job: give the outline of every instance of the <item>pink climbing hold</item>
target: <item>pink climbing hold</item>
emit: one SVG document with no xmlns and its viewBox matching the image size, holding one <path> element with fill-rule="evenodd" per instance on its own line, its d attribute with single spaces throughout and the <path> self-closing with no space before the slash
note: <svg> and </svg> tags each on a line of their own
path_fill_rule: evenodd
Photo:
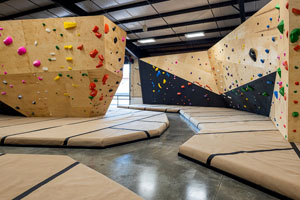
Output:
<svg viewBox="0 0 300 200">
<path fill-rule="evenodd" d="M 39 81 L 43 80 L 43 78 L 39 76 L 38 78 L 37 76 L 38 80 L 41 80 Z"/>
<path fill-rule="evenodd" d="M 8 93 L 5 92 L 1 92 L 1 95 L 6 95 Z"/>
<path fill-rule="evenodd" d="M 5 75 L 8 73 L 5 71 L 4 74 Z"/>
<path fill-rule="evenodd" d="M 0 27 L 0 30 L 3 30 L 3 27 Z"/>
<path fill-rule="evenodd" d="M 11 88 L 15 87 L 11 84 L 8 86 Z"/>
<path fill-rule="evenodd" d="M 25 54 L 27 52 L 26 48 L 22 46 L 22 48 L 21 46 L 18 50 L 18 54 L 21 55 Z"/>
<path fill-rule="evenodd" d="M 33 64 L 35 67 L 39 67 L 41 64 L 42 63 L 38 60 L 35 60 L 33 63 Z"/>
<path fill-rule="evenodd" d="M 7 38 L 3 40 L 3 41 L 6 46 L 10 45 L 13 41 L 11 37 L 9 35 Z"/>
<path fill-rule="evenodd" d="M 22 83 L 25 84 L 27 82 L 24 80 L 22 80 Z"/>
<path fill-rule="evenodd" d="M 125 37 L 123 37 L 122 40 L 123 43 L 125 41 Z"/>
</svg>

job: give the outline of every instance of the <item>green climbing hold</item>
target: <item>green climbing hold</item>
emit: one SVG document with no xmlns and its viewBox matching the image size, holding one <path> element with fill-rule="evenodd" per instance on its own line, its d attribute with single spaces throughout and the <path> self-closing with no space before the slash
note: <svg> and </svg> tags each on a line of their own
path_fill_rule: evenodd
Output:
<svg viewBox="0 0 300 200">
<path fill-rule="evenodd" d="M 67 73 L 67 77 L 70 77 L 69 73 L 68 75 Z"/>
<path fill-rule="evenodd" d="M 41 24 L 44 26 L 46 26 L 46 24 L 44 23 Z"/>
<path fill-rule="evenodd" d="M 246 92 L 246 89 L 242 87 L 241 90 L 244 92 Z"/>
<path fill-rule="evenodd" d="M 56 30 L 57 29 L 53 29 L 54 33 Z"/>
<path fill-rule="evenodd" d="M 297 112 L 293 112 L 292 115 L 294 117 L 298 117 L 299 115 L 299 113 Z"/>
<path fill-rule="evenodd" d="M 262 96 L 268 96 L 270 95 L 266 92 L 264 92 L 263 91 Z"/>
<path fill-rule="evenodd" d="M 277 71 L 278 74 L 281 79 L 281 68 L 278 68 Z"/>
<path fill-rule="evenodd" d="M 59 73 L 58 76 L 62 77 L 62 73 Z"/>
<path fill-rule="evenodd" d="M 290 39 L 291 43 L 294 43 L 298 41 L 299 40 L 300 30 L 299 28 L 297 28 L 293 29 L 290 33 Z"/>
<path fill-rule="evenodd" d="M 279 91 L 279 92 L 283 97 L 285 93 L 284 88 L 283 86 Z"/>
<path fill-rule="evenodd" d="M 296 95 L 297 91 L 297 90 L 295 90 L 294 92 Z"/>
<path fill-rule="evenodd" d="M 61 32 L 60 36 L 63 37 L 63 34 Z"/>
<path fill-rule="evenodd" d="M 82 76 L 88 76 L 88 74 L 86 73 L 82 73 Z"/>
<path fill-rule="evenodd" d="M 51 58 L 48 58 L 48 61 L 51 61 Z"/>
<path fill-rule="evenodd" d="M 94 79 L 94 82 L 98 82 L 98 79 Z"/>
<path fill-rule="evenodd" d="M 255 89 L 249 85 L 247 85 L 247 89 L 251 91 L 253 91 Z"/>
<path fill-rule="evenodd" d="M 92 96 L 87 97 L 92 100 L 94 97 Z"/>
<path fill-rule="evenodd" d="M 284 20 L 282 20 L 277 27 L 281 34 L 282 33 L 283 35 L 284 31 Z"/>
<path fill-rule="evenodd" d="M 59 46 L 56 45 L 56 49 L 59 50 L 60 49 Z"/>
<path fill-rule="evenodd" d="M 278 4 L 274 7 L 279 10 L 280 10 L 280 5 Z"/>
</svg>

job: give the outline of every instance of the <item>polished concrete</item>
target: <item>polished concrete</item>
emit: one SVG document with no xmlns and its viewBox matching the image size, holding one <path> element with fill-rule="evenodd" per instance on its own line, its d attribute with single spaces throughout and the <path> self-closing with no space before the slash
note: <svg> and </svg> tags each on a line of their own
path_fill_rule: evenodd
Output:
<svg viewBox="0 0 300 200">
<path fill-rule="evenodd" d="M 262 192 L 214 171 L 185 159 L 177 156 L 179 146 L 191 137 L 194 133 L 190 127 L 184 122 L 178 114 L 168 114 L 170 124 L 170 128 L 159 138 L 124 145 L 106 149 L 50 148 L 40 147 L 42 148 L 32 147 L 0 147 L 0 152 L 7 153 L 46 154 L 56 154 L 67 155 L 96 170 L 121 184 L 148 200 L 170 200 L 183 199 L 187 200 L 208 199 L 217 199 L 224 200 L 228 199 L 249 200 L 267 200 L 276 198 Z"/>
</svg>

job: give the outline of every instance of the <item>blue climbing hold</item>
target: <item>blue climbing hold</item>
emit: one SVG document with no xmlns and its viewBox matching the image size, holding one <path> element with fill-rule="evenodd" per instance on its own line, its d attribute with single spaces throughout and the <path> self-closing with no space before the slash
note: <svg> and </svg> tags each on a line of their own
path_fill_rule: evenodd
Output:
<svg viewBox="0 0 300 200">
<path fill-rule="evenodd" d="M 161 73 L 159 70 L 156 75 L 156 77 L 159 77 Z"/>
<path fill-rule="evenodd" d="M 268 30 L 270 27 L 270 25 L 267 25 Z"/>
<path fill-rule="evenodd" d="M 272 37 L 272 41 L 275 42 L 275 37 Z"/>
<path fill-rule="evenodd" d="M 264 63 L 266 61 L 264 59 L 260 59 L 261 63 Z"/>
<path fill-rule="evenodd" d="M 265 52 L 268 53 L 271 51 L 268 49 L 266 49 Z"/>
<path fill-rule="evenodd" d="M 274 91 L 274 96 L 275 94 L 276 99 L 278 99 L 278 91 Z"/>
<path fill-rule="evenodd" d="M 270 18 L 270 21 L 272 21 L 272 18 Z"/>
<path fill-rule="evenodd" d="M 266 81 L 266 83 L 270 85 L 274 83 L 271 81 Z"/>
<path fill-rule="evenodd" d="M 256 76 L 261 77 L 264 75 L 260 73 Z"/>
</svg>

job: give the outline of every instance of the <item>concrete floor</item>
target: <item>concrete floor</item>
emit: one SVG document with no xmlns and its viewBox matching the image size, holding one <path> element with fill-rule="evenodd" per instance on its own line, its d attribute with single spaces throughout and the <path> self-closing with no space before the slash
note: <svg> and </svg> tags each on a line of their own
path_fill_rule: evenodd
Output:
<svg viewBox="0 0 300 200">
<path fill-rule="evenodd" d="M 39 154 L 52 154 L 67 155 L 94 169 L 119 183 L 133 191 L 147 200 L 172 200 L 183 199 L 187 200 L 208 199 L 216 199 L 225 200 L 229 199 L 248 200 L 267 200 L 276 198 L 262 192 L 202 166 L 185 159 L 177 156 L 179 146 L 191 137 L 194 133 L 190 127 L 184 122 L 178 114 L 168 114 L 170 124 L 170 128 L 159 138 L 115 147 L 106 149 L 79 149 L 75 148 L 71 149 L 64 148 L 10 147 L 0 147 L 0 152 L 6 153 Z"/>
</svg>

